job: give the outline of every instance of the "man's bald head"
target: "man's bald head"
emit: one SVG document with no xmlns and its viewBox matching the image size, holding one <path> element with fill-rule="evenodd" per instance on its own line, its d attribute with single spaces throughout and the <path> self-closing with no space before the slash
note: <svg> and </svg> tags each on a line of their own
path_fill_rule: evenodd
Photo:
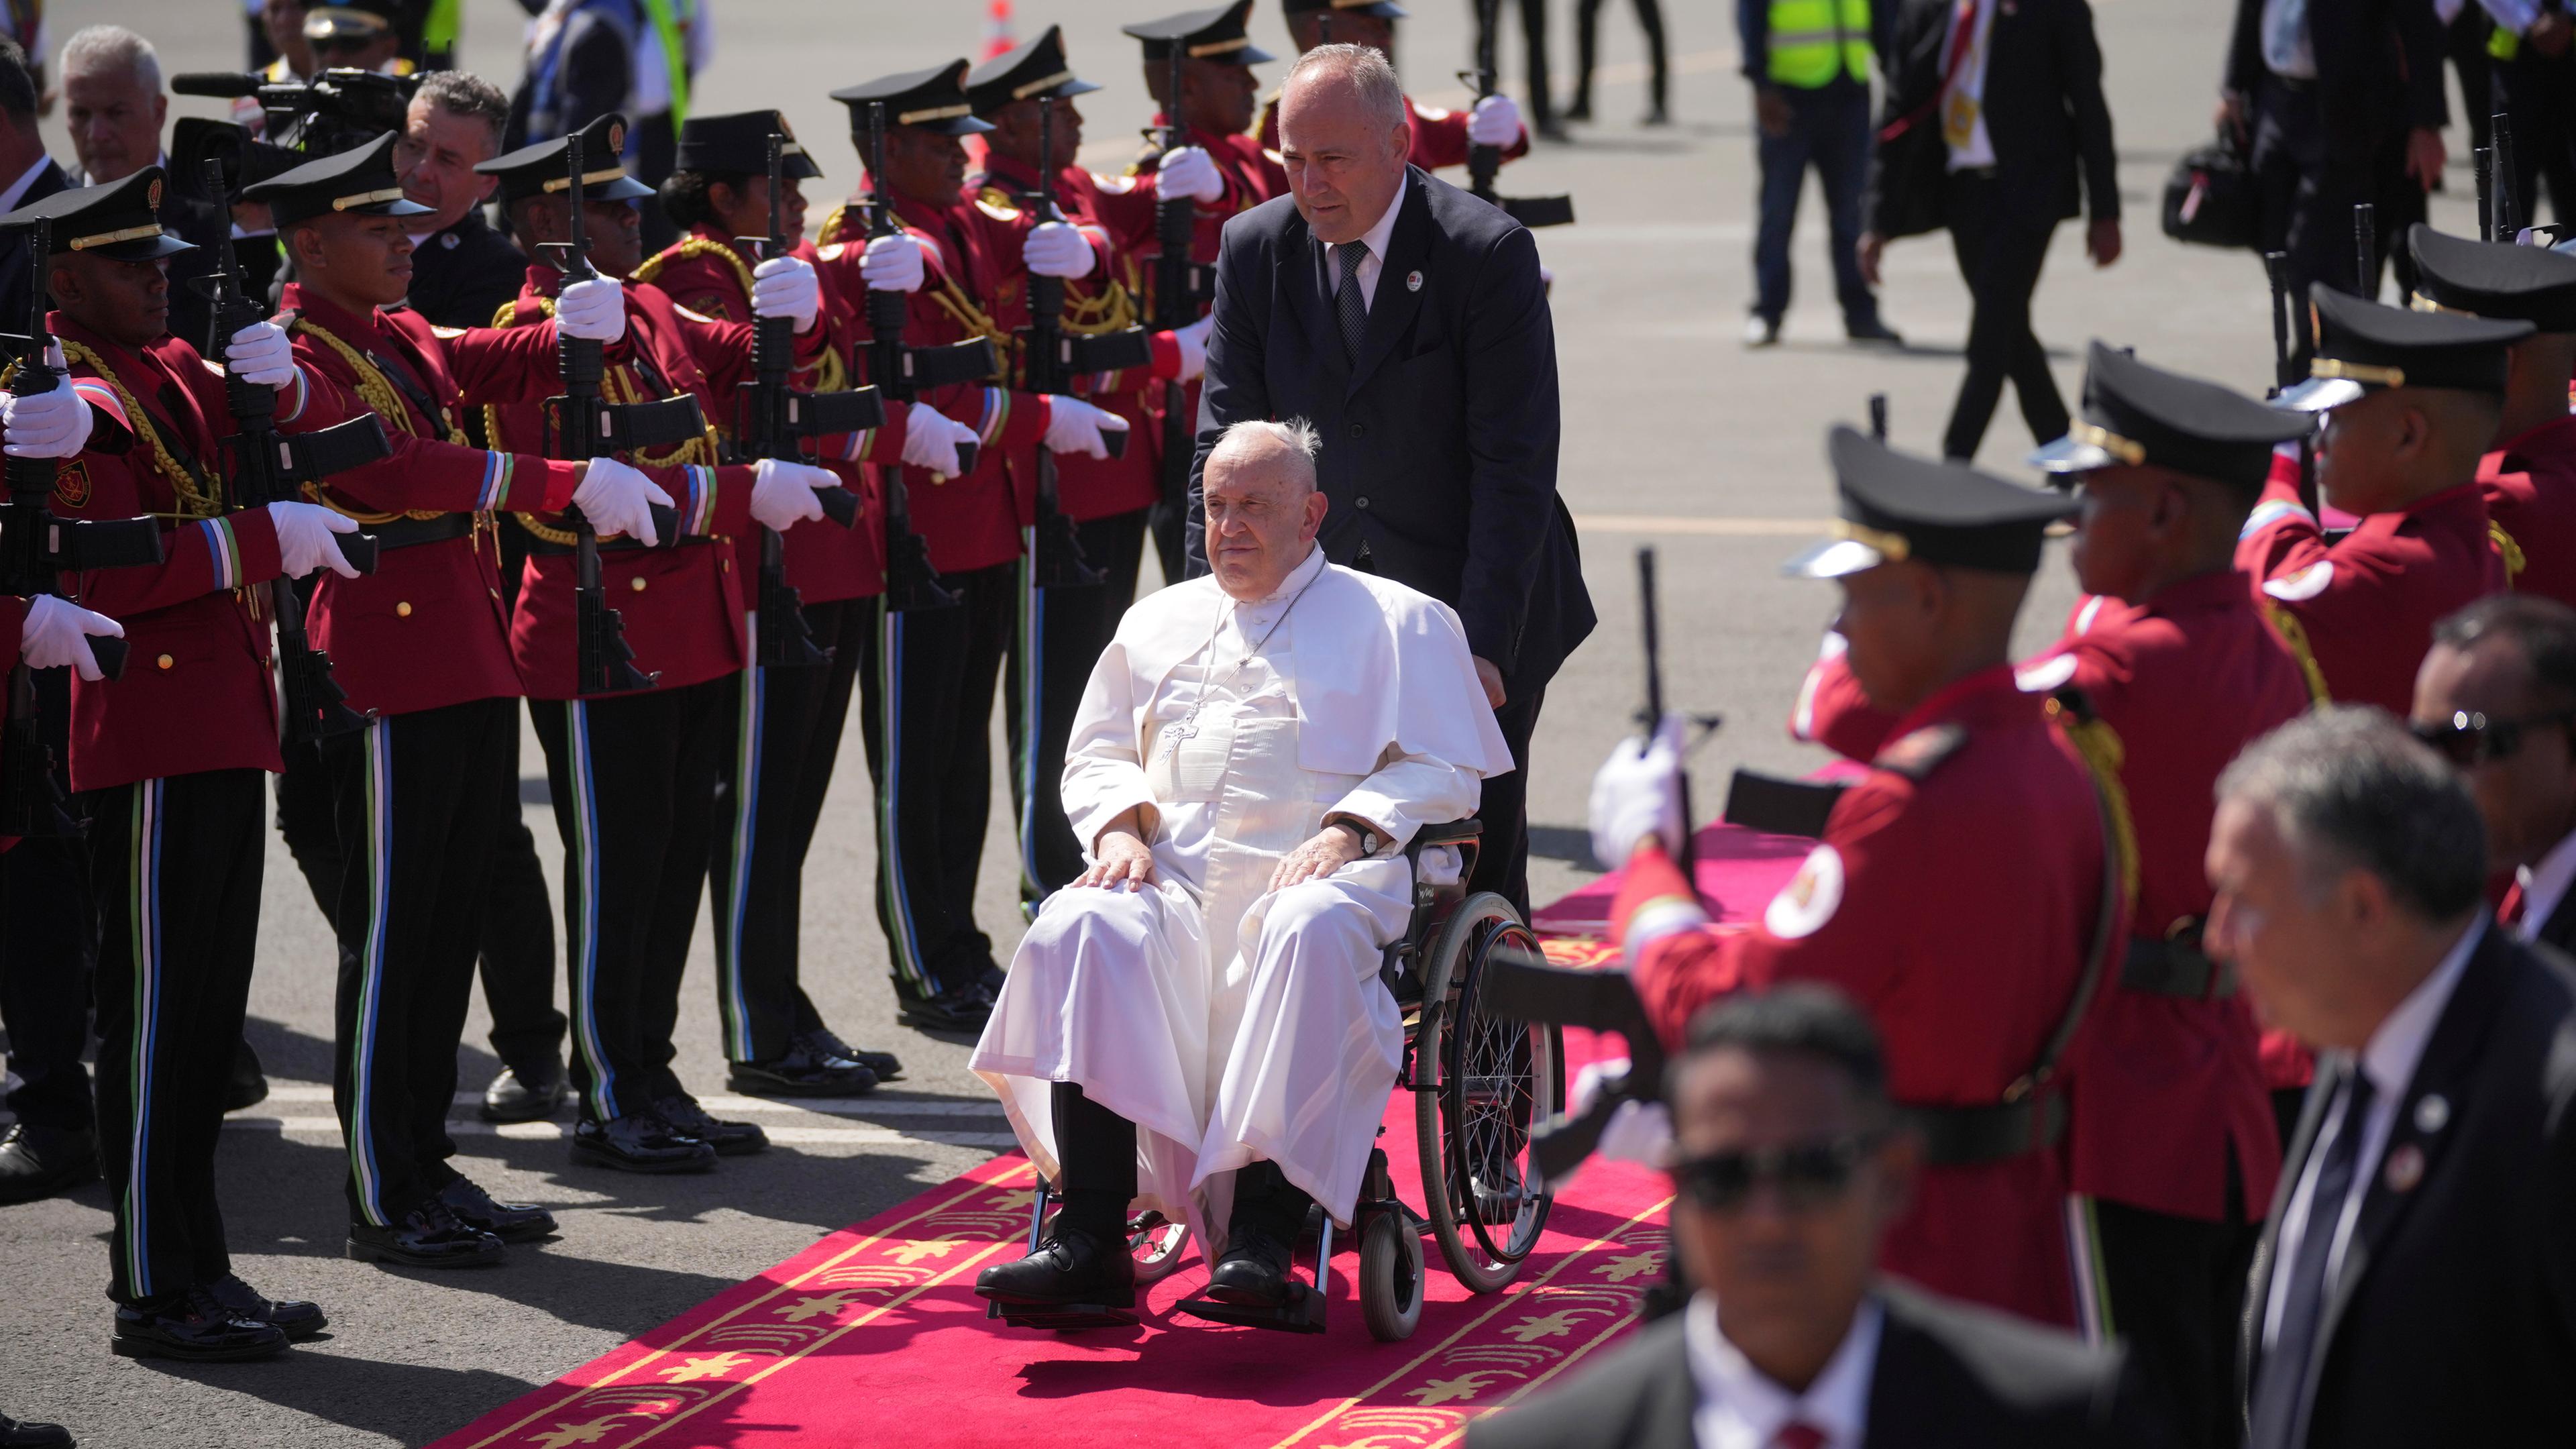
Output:
<svg viewBox="0 0 2576 1449">
<path fill-rule="evenodd" d="M 1255 601 L 1270 595 L 1309 555 L 1328 504 L 1316 485 L 1315 455 L 1321 449 L 1318 434 L 1302 420 L 1275 422 L 1254 420 L 1231 425 L 1211 451 L 1202 474 L 1209 564 L 1224 591 L 1238 600 Z"/>
<path fill-rule="evenodd" d="M 1385 56 L 1366 45 L 1321 45 L 1305 53 L 1288 76 L 1279 105 L 1281 154 L 1298 210 L 1318 239 L 1337 245 L 1364 237 L 1393 202 L 1403 177 L 1410 148 L 1410 120 L 1400 81 Z"/>
</svg>

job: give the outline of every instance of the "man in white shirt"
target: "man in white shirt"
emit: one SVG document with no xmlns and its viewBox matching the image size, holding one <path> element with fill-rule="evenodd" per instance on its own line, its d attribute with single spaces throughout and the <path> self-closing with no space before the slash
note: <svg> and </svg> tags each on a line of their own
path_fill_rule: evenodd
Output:
<svg viewBox="0 0 2576 1449">
<path fill-rule="evenodd" d="M 2576 909 L 2570 906 L 2571 886 L 2576 886 L 2576 609 L 2537 595 L 2499 593 L 2461 610 L 2436 625 L 2433 647 L 2418 670 L 2410 729 L 2463 773 L 2484 821 L 2490 875 L 2503 890 L 2496 909 L 2500 923 L 2517 938 L 2567 950 L 2576 945 Z"/>
<path fill-rule="evenodd" d="M 2319 1052 L 2316 1081 L 2289 1152 L 2252 1273 L 2243 1359 L 2250 1449 L 2547 1442 L 2576 1414 L 2576 1232 L 2576 1071 L 2576 979 L 2555 952 L 2535 952 L 2489 920 L 2484 901 L 2487 826 L 2455 772 L 2380 711 L 2350 706 L 2297 719 L 2249 747 L 2221 778 L 2207 863 L 2215 894 L 2204 949 L 2235 966 L 2262 1013 Z M 2502 719 L 2460 721 L 2492 740 Z"/>
<path fill-rule="evenodd" d="M 1672 1239 L 1696 1293 L 1683 1313 L 1661 1320 L 1562 1388 L 1468 1426 L 1468 1449 L 1863 1449 L 1864 1445 L 1995 1446 L 2161 1444 L 2162 1415 L 2140 1399 L 2118 1353 L 2090 1350 L 2073 1336 L 1879 1279 L 1875 1267 L 1884 1233 L 1903 1211 L 1922 1153 L 1887 1094 L 1884 1058 L 1869 1019 L 1831 987 L 1803 984 L 1725 999 L 1694 1022 L 1687 1051 L 1666 1077 L 1674 1128 Z"/>
<path fill-rule="evenodd" d="M 1195 1227 L 1214 1266 L 1208 1296 L 1245 1307 L 1278 1307 L 1289 1298 L 1289 1251 L 1313 1203 L 1348 1225 L 1404 1041 L 1400 1009 L 1380 981 L 1381 949 L 1407 926 L 1414 882 L 1403 848 L 1418 828 L 1471 815 L 1483 777 L 1512 768 L 1456 613 L 1423 593 L 1327 563 L 1315 540 L 1328 506 L 1315 484 L 1316 435 L 1301 423 L 1246 421 L 1224 431 L 1205 468 L 1206 551 L 1214 572 L 1150 595 L 1130 609 L 1090 678 L 1067 746 L 1062 803 L 1091 868 L 1046 902 L 1020 947 L 970 1066 L 997 1091 L 1024 1148 L 1065 1199 L 1050 1233 L 1025 1260 L 984 1270 L 976 1291 L 1025 1312 L 1076 1304 L 1124 1314 L 1135 1302 L 1124 1224 L 1134 1208 Z M 1421 869 L 1457 879 L 1454 851 L 1424 850 Z"/>
</svg>

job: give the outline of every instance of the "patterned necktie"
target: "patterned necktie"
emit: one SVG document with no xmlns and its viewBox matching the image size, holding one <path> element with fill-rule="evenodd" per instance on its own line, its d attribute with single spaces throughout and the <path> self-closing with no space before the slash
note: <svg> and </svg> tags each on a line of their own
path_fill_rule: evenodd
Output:
<svg viewBox="0 0 2576 1449">
<path fill-rule="evenodd" d="M 1347 360 L 1355 363 L 1364 338 L 1367 321 L 1368 304 L 1358 279 L 1358 268 L 1371 253 L 1366 243 L 1354 241 L 1334 247 L 1339 274 L 1336 295 L 1337 312 Z"/>
<path fill-rule="evenodd" d="M 2329 1260 L 2353 1181 L 2374 1090 L 2368 1076 L 2357 1064 L 2346 1067 L 2343 1110 L 2336 1134 L 2326 1148 L 2307 1206 L 2302 1234 L 2287 1279 L 2277 1335 L 2262 1360 L 2253 1399 L 2249 1443 L 2253 1449 L 2290 1449 L 2302 1440 L 2304 1392 L 2321 1324 Z"/>
<path fill-rule="evenodd" d="M 1802 1421 L 1792 1421 L 1781 1425 L 1769 1442 L 1768 1449 L 1825 1449 L 1828 1439 L 1825 1433 L 1813 1425 Z"/>
</svg>

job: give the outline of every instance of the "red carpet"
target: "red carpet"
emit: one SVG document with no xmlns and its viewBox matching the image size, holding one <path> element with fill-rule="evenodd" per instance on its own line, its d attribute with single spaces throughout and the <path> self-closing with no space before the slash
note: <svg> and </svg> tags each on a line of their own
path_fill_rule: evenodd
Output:
<svg viewBox="0 0 2576 1449">
<path fill-rule="evenodd" d="M 1014 1152 L 848 1230 L 438 1441 L 434 1449 L 622 1449 L 626 1446 L 788 1446 L 1305 1445 L 1315 1449 L 1398 1449 L 1454 1443 L 1465 1420 L 1552 1380 L 1623 1331 L 1664 1269 L 1666 1184 L 1659 1175 L 1624 1164 L 1592 1164 L 1555 1205 L 1546 1233 L 1516 1282 L 1495 1296 L 1469 1296 L 1447 1272 L 1427 1239 L 1426 1307 L 1411 1341 L 1384 1346 L 1369 1339 L 1355 1294 L 1356 1245 L 1334 1258 L 1329 1333 L 1312 1337 L 1217 1326 L 1173 1312 L 1205 1282 L 1205 1264 L 1194 1259 L 1151 1291 L 1141 1325 L 1064 1337 L 989 1323 L 970 1286 L 981 1267 L 1018 1255 L 1028 1229 L 1032 1168 Z M 1812 843 L 1714 827 L 1700 836 L 1700 885 L 1725 916 L 1748 917 L 1786 880 Z M 1607 945 L 1581 937 L 1606 911 L 1615 875 L 1541 912 L 1554 957 L 1571 964 L 1605 961 Z M 1411 1093 L 1391 1097 L 1384 1145 L 1401 1195 L 1420 1208 Z M 1572 1066 L 1601 1054 L 1580 1032 L 1566 1043 Z"/>
</svg>

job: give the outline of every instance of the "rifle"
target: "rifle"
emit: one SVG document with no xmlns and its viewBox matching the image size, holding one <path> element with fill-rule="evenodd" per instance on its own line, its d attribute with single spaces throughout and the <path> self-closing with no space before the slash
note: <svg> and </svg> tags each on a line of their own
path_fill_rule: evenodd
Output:
<svg viewBox="0 0 2576 1449">
<path fill-rule="evenodd" d="M 565 392 L 544 402 L 548 456 L 584 461 L 631 449 L 679 443 L 703 435 L 705 425 L 694 397 L 620 405 L 603 402 L 604 348 L 600 341 L 572 337 L 558 328 L 559 361 Z M 634 649 L 625 642 L 622 615 L 608 603 L 601 580 L 598 540 L 593 526 L 577 505 L 567 505 L 563 513 L 575 536 L 576 688 L 580 695 L 623 693 L 654 687 L 660 674 L 647 675 L 633 668 Z M 588 260 L 584 199 L 584 137 L 577 131 L 567 137 L 569 240 L 539 247 L 553 256 L 566 286 L 598 277 Z M 679 527 L 676 510 L 654 508 L 655 527 L 663 546 L 676 546 Z"/>
<path fill-rule="evenodd" d="M 1497 194 L 1494 183 L 1501 163 L 1501 147 L 1471 144 L 1469 151 L 1470 194 L 1501 209 L 1526 228 L 1569 224 L 1575 219 L 1570 197 L 1564 195 L 1526 198 L 1503 198 Z M 1497 36 L 1500 0 L 1477 0 L 1478 32 L 1476 69 L 1457 73 L 1459 80 L 1472 88 L 1476 103 L 1498 93 Z"/>
<path fill-rule="evenodd" d="M 2509 244 L 2515 241 L 2521 226 L 2516 188 L 2517 176 L 2510 123 L 2506 114 L 2498 113 L 2491 118 L 2491 168 L 2494 179 L 2493 223 L 2492 240 Z"/>
<path fill-rule="evenodd" d="M 741 462 L 772 458 L 802 459 L 807 440 L 824 435 L 858 432 L 883 424 L 883 404 L 874 388 L 824 393 L 801 393 L 790 385 L 794 344 L 793 318 L 755 318 L 752 348 L 754 379 L 740 386 L 737 402 L 737 454 Z M 797 590 L 785 578 L 782 534 L 761 524 L 756 662 L 763 667 L 800 667 L 825 663 L 830 654 L 814 645 Z M 783 233 L 784 137 L 774 131 L 767 140 L 768 234 L 762 238 L 737 238 L 737 243 L 758 259 L 787 255 L 794 243 Z M 814 490 L 828 518 L 843 529 L 855 525 L 861 500 L 842 487 Z"/>
<path fill-rule="evenodd" d="M 2491 147 L 2473 147 L 2473 169 L 2477 210 L 2477 236 L 2483 240 L 2495 240 L 2492 200 L 2492 158 Z"/>
<path fill-rule="evenodd" d="M 2356 295 L 2368 300 L 2375 300 L 2379 289 L 2379 269 L 2376 251 L 2375 208 L 2371 203 L 2356 203 L 2353 210 L 2354 239 L 2356 270 Z"/>
<path fill-rule="evenodd" d="M 982 337 L 944 346 L 911 348 L 904 342 L 910 304 L 902 293 L 869 288 L 866 294 L 866 316 L 872 337 L 868 349 L 870 382 L 885 396 L 908 401 L 922 389 L 990 378 L 1001 369 L 990 340 Z M 950 607 L 960 602 L 954 593 L 944 588 L 930 559 L 927 542 L 909 525 L 908 490 L 897 468 L 885 470 L 885 596 L 887 609 L 897 612 Z M 900 229 L 885 173 L 885 106 L 874 101 L 869 108 L 865 146 L 870 192 L 863 204 L 868 211 L 870 240 L 896 235 Z M 979 446 L 970 442 L 958 448 L 960 474 L 974 472 Z"/>
<path fill-rule="evenodd" d="M 1196 202 L 1188 197 L 1157 197 L 1155 231 L 1159 252 L 1154 271 L 1154 309 L 1150 324 L 1156 330 L 1175 331 L 1195 323 L 1214 296 L 1213 272 L 1195 262 Z M 1164 385 L 1160 474 L 1164 515 L 1187 520 L 1196 420 L 1188 405 L 1187 384 L 1175 378 Z M 1168 50 L 1163 126 L 1145 128 L 1144 135 L 1165 157 L 1188 143 L 1181 98 L 1186 66 L 1186 47 L 1176 39 Z"/>
<path fill-rule="evenodd" d="M 1651 740 L 1666 712 L 1660 657 L 1659 603 L 1656 582 L 1656 554 L 1652 545 L 1639 546 L 1636 556 L 1640 600 L 1645 688 L 1643 707 L 1634 716 L 1642 732 Z M 1682 819 L 1680 840 L 1672 843 L 1673 858 L 1687 881 L 1695 882 L 1695 845 L 1691 837 L 1692 808 L 1687 768 L 1680 768 L 1678 785 Z M 1604 866 L 1617 866 L 1617 862 L 1603 862 Z"/>
<path fill-rule="evenodd" d="M 1029 322 L 1023 350 L 1023 389 L 1036 394 L 1071 395 L 1071 377 L 1149 365 L 1151 347 L 1141 327 L 1086 336 L 1068 336 L 1062 326 L 1064 279 L 1031 272 L 1027 279 Z M 1102 583 L 1107 575 L 1087 564 L 1074 525 L 1059 508 L 1059 467 L 1052 452 L 1038 449 L 1032 548 L 1032 579 L 1035 587 L 1091 586 Z M 1053 97 L 1040 96 L 1040 162 L 1034 201 L 1039 223 L 1061 220 L 1055 201 L 1056 170 L 1053 160 Z M 1104 432 L 1103 442 L 1111 458 L 1123 457 L 1127 432 Z"/>
<path fill-rule="evenodd" d="M 1560 1116 L 1532 1126 L 1530 1157 L 1542 1182 L 1560 1183 L 1593 1151 L 1619 1105 L 1629 1101 L 1648 1103 L 1662 1101 L 1665 1058 L 1660 1039 L 1627 971 L 1612 969 L 1578 969 L 1553 966 L 1534 953 L 1497 943 L 1487 955 L 1477 986 L 1486 1013 L 1501 1019 L 1576 1027 L 1622 1035 L 1628 1047 L 1629 1068 L 1623 1075 L 1604 1078 L 1594 1099 L 1579 1115 Z"/>
<path fill-rule="evenodd" d="M 2276 397 L 2300 380 L 2291 331 L 2293 302 L 2288 293 L 2288 254 L 2282 250 L 2263 253 L 2270 294 L 2275 362 L 2275 383 L 2267 392 L 2267 398 Z M 2298 489 L 2301 505 L 2313 516 L 2319 516 L 2320 500 L 2315 471 L 2312 439 L 2302 438 L 2299 444 L 2300 472 Z"/>
<path fill-rule="evenodd" d="M 244 511 L 302 498 L 304 485 L 388 457 L 392 450 L 380 418 L 372 413 L 322 430 L 286 438 L 275 431 L 275 390 L 227 372 L 224 384 L 234 427 L 231 490 L 236 509 Z M 291 744 L 309 743 L 366 727 L 371 717 L 348 709 L 326 652 L 313 648 L 307 635 L 304 600 L 292 581 L 281 576 L 267 585 L 277 633 L 284 738 Z M 264 308 L 247 294 L 229 232 L 217 242 L 215 271 L 193 283 L 208 302 L 210 322 L 205 355 L 219 358 L 232 335 L 262 320 Z M 377 561 L 376 538 L 365 533 L 337 539 L 343 558 L 362 574 L 373 573 Z M 222 161 L 209 157 L 203 164 L 207 195 L 219 199 L 227 195 Z"/>
<path fill-rule="evenodd" d="M 1868 396 L 1868 412 L 1871 438 L 1884 444 L 1888 435 L 1888 399 L 1885 393 L 1875 393 Z"/>
<path fill-rule="evenodd" d="M 59 460 L 11 457 L 5 460 L 6 502 L 0 502 L 0 591 L 14 595 L 60 594 L 59 573 L 159 563 L 164 556 L 160 525 L 152 518 L 89 521 L 58 518 L 51 510 Z M 78 835 L 86 822 L 74 818 L 54 769 L 53 753 L 42 729 L 33 671 L 22 661 L 8 673 L 5 742 L 0 744 L 0 835 L 62 839 Z M 17 370 L 9 391 L 23 399 L 52 391 L 61 376 L 45 360 L 53 341 L 49 328 L 50 221 L 34 221 L 30 233 L 31 315 L 27 335 L 5 339 L 17 346 Z M 108 681 L 120 677 L 128 649 L 123 638 L 95 637 L 88 642 L 95 660 Z"/>
</svg>

